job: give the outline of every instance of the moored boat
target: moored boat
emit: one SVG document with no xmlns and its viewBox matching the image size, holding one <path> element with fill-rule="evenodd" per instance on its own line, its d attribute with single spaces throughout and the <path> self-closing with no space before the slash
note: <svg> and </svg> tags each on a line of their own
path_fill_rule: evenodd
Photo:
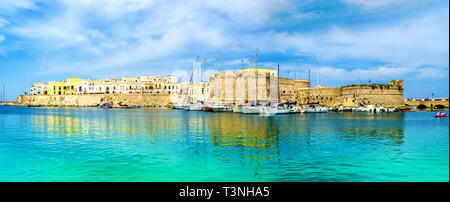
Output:
<svg viewBox="0 0 450 202">
<path fill-rule="evenodd" d="M 203 111 L 203 106 L 201 105 L 190 105 L 189 107 L 189 111 Z"/>
<path fill-rule="evenodd" d="M 241 106 L 233 106 L 235 107 L 231 107 L 233 108 L 233 112 L 238 113 L 242 112 L 241 111 L 242 106 L 241 108 Z"/>
<path fill-rule="evenodd" d="M 112 105 L 108 103 L 101 103 L 103 104 L 99 105 L 99 108 L 112 108 Z"/>
<path fill-rule="evenodd" d="M 269 107 L 262 107 L 260 111 L 260 115 L 265 116 L 270 116 L 280 114 L 287 114 L 291 112 L 291 110 L 287 108 L 277 108 L 273 107 L 275 108 Z"/>
<path fill-rule="evenodd" d="M 214 113 L 215 112 L 232 112 L 233 110 L 231 106 L 214 106 L 212 107 L 211 107 Z"/>
<path fill-rule="evenodd" d="M 206 112 L 213 112 L 213 109 L 211 107 L 207 106 L 206 106 L 202 109 Z"/>
<path fill-rule="evenodd" d="M 248 107 L 242 107 L 240 112 L 244 114 L 259 114 L 262 107 L 250 106 Z"/>
<path fill-rule="evenodd" d="M 437 117 L 448 117 L 448 115 L 444 112 L 439 112 L 434 116 Z"/>
<path fill-rule="evenodd" d="M 328 111 L 326 107 L 318 107 L 312 108 L 313 107 L 305 109 L 304 113 L 327 113 Z"/>
</svg>

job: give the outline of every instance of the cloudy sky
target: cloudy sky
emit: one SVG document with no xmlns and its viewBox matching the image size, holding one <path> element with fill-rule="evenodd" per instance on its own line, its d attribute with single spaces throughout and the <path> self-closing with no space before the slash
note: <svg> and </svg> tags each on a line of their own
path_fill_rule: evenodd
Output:
<svg viewBox="0 0 450 202">
<path fill-rule="evenodd" d="M 319 68 L 320 83 L 331 87 L 361 82 L 386 83 L 393 79 L 405 79 L 405 97 L 436 97 L 449 97 L 449 1 L 387 0 L 342 0 L 338 1 L 314 0 L 226 0 L 173 0 L 169 1 L 147 0 L 13 0 L 0 0 L 0 92 L 6 86 L 6 98 L 10 100 L 28 90 L 34 82 L 61 80 L 71 77 L 96 79 L 148 75 L 176 75 L 184 79 L 188 78 L 193 66 L 193 62 L 199 55 L 202 61 L 206 57 L 208 73 L 242 69 L 241 59 L 247 68 L 256 63 L 256 49 L 259 49 L 259 67 L 274 68 L 280 63 L 280 73 L 283 77 L 308 78 L 309 68 L 315 74 L 317 63 Z M 216 54 L 219 59 L 216 66 Z"/>
</svg>

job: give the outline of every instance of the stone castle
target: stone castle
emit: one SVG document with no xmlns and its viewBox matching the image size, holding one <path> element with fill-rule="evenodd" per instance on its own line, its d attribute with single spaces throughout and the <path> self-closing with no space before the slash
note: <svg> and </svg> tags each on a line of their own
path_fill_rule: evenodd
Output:
<svg viewBox="0 0 450 202">
<path fill-rule="evenodd" d="M 315 88 L 305 88 L 296 90 L 297 103 L 299 105 L 311 103 L 317 103 L 319 99 L 319 104 L 331 107 L 337 107 L 341 106 L 348 107 L 358 107 L 362 105 L 366 106 L 369 105 L 376 105 L 386 107 L 404 106 L 403 87 L 404 89 L 403 80 L 391 80 L 389 84 L 372 84 L 350 85 L 339 87 L 333 87 L 327 88 L 319 86 Z"/>
</svg>

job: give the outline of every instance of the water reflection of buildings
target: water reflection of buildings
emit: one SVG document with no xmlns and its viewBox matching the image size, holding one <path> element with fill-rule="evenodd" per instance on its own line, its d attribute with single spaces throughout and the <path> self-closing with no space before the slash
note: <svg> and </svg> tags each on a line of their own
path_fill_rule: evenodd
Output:
<svg viewBox="0 0 450 202">
<path fill-rule="evenodd" d="M 266 119 L 262 119 L 256 116 L 242 116 L 241 114 L 231 113 L 214 113 L 208 120 L 208 124 L 210 135 L 210 140 L 213 145 L 220 146 L 230 146 L 235 149 L 241 154 L 241 158 L 260 159 L 269 159 L 278 158 L 279 153 L 278 148 L 278 131 L 277 124 L 270 117 Z"/>
<path fill-rule="evenodd" d="M 212 115 L 207 119 L 210 134 L 211 144 L 218 146 L 231 146 L 234 150 L 238 152 L 241 158 L 272 159 L 275 157 L 279 159 L 288 157 L 292 155 L 307 155 L 316 152 L 321 152 L 328 147 L 340 146 L 345 147 L 358 144 L 372 147 L 393 146 L 397 149 L 404 143 L 404 113 L 393 114 L 375 115 L 362 114 L 360 115 L 350 114 L 303 114 L 274 118 L 276 117 L 243 116 L 239 114 L 225 113 L 217 113 Z"/>
<path fill-rule="evenodd" d="M 160 164 L 187 161 L 194 165 L 207 167 L 218 162 L 226 168 L 233 168 L 237 165 L 242 167 L 249 172 L 254 172 L 255 176 L 270 170 L 275 172 L 282 167 L 296 168 L 291 172 L 296 172 L 303 166 L 310 164 L 319 164 L 327 158 L 333 158 L 332 163 L 344 159 L 344 155 L 363 159 L 375 154 L 379 155 L 380 150 L 389 150 L 400 158 L 404 141 L 404 113 L 382 114 L 378 115 L 372 114 L 339 113 L 319 114 L 299 114 L 264 117 L 234 113 L 213 113 L 178 111 L 152 110 L 110 110 L 92 109 L 72 110 L 52 109 L 45 113 L 29 116 L 36 136 L 51 138 L 60 138 L 62 144 L 72 140 L 96 143 L 94 144 L 84 144 L 82 148 L 91 147 L 88 152 L 93 152 L 107 148 L 108 152 L 113 152 L 118 154 L 129 153 L 155 157 L 161 159 Z M 336 169 L 336 173 L 343 172 Z"/>
<path fill-rule="evenodd" d="M 30 116 L 30 121 L 34 130 L 36 135 L 42 135 L 48 137 L 77 137 L 82 136 L 85 138 L 97 139 L 116 138 L 124 140 L 137 139 L 144 141 L 151 141 L 155 139 L 167 139 L 171 137 L 170 130 L 176 130 L 177 126 L 176 119 L 166 118 L 161 118 L 160 112 L 156 111 L 113 110 L 91 109 L 78 110 L 70 109 L 50 109 L 41 115 L 34 115 Z"/>
</svg>

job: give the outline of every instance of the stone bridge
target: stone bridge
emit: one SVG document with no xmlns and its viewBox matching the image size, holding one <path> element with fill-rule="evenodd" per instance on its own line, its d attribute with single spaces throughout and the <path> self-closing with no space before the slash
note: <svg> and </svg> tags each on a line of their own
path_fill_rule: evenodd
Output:
<svg viewBox="0 0 450 202">
<path fill-rule="evenodd" d="M 431 108 L 432 109 L 438 109 L 449 108 L 449 99 L 447 98 L 425 98 L 421 99 L 405 99 L 405 104 L 411 106 L 415 106 L 419 109 Z"/>
</svg>

